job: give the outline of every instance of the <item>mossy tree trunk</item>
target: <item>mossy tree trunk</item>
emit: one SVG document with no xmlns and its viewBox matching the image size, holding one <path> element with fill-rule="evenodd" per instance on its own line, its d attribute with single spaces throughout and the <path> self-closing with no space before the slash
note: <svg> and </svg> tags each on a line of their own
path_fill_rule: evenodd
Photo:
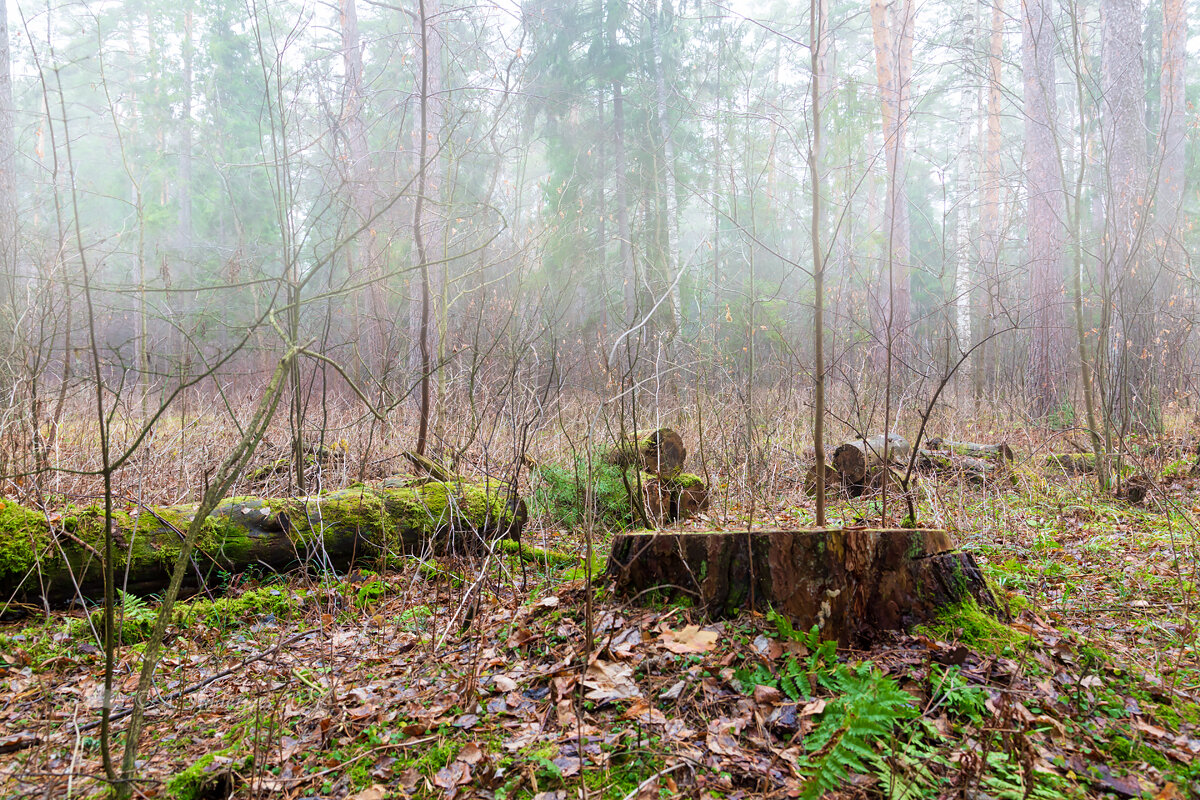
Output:
<svg viewBox="0 0 1200 800">
<path fill-rule="evenodd" d="M 862 486 L 867 484 L 876 469 L 908 458 L 912 448 L 905 438 L 894 435 L 880 435 L 865 439 L 847 441 L 837 447 L 833 454 L 832 463 L 846 486 Z"/>
<path fill-rule="evenodd" d="M 608 569 L 620 594 L 640 598 L 652 593 L 689 598 L 712 616 L 724 616 L 743 609 L 774 610 L 790 618 L 802 630 L 817 624 L 825 638 L 848 643 L 869 640 L 882 631 L 902 629 L 934 618 L 945 607 L 972 599 L 982 608 L 997 611 L 997 604 L 972 556 L 958 551 L 947 533 L 939 530 L 905 529 L 888 530 L 828 529 L 772 532 L 632 533 L 618 535 L 614 540 Z"/>
<path fill-rule="evenodd" d="M 237 573 L 253 566 L 281 572 L 310 562 L 324 568 L 344 569 L 353 561 L 370 562 L 398 553 L 468 551 L 496 538 L 518 538 L 525 519 L 525 506 L 506 483 L 396 479 L 371 486 L 357 486 L 307 498 L 279 499 L 241 497 L 224 500 L 208 518 L 194 554 L 188 589 L 219 581 L 220 573 Z M 41 597 L 54 604 L 101 596 L 103 586 L 101 550 L 104 517 L 102 509 L 90 508 L 51 517 L 10 503 L 0 509 L 0 604 L 14 598 L 28 602 Z M 196 511 L 194 504 L 114 513 L 115 536 L 119 545 L 114 574 L 124 589 L 134 594 L 151 594 L 165 588 L 185 531 Z"/>
</svg>

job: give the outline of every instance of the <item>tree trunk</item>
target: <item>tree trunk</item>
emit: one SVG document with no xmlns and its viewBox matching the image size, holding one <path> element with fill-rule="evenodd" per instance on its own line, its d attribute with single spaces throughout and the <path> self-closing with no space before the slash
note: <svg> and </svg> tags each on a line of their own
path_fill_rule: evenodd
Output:
<svg viewBox="0 0 1200 800">
<path fill-rule="evenodd" d="M 1055 92 L 1054 59 L 1056 40 L 1050 0 L 1027 0 L 1024 4 L 1023 49 L 1026 184 L 1028 188 L 1028 263 L 1033 320 L 1030 356 L 1031 392 L 1034 416 L 1043 417 L 1055 409 L 1061 400 L 1066 361 L 1063 331 L 1065 327 L 1064 283 L 1062 264 L 1064 207 L 1063 186 L 1054 127 L 1058 122 Z"/>
<path fill-rule="evenodd" d="M 992 15 L 988 61 L 988 90 L 986 112 L 986 136 L 984 140 L 983 197 L 980 212 L 980 227 L 982 247 L 982 282 L 977 291 L 982 295 L 974 340 L 979 343 L 974 360 L 973 380 L 975 402 L 979 402 L 990 381 L 992 347 L 990 341 L 993 330 L 992 313 L 998 280 L 1001 237 L 1000 210 L 1000 191 L 1003 175 L 1001 163 L 1002 141 L 1001 133 L 1003 32 L 1004 21 L 1003 0 L 995 0 Z"/>
<path fill-rule="evenodd" d="M 632 533 L 615 536 L 608 568 L 619 594 L 644 598 L 649 591 L 672 597 L 689 597 L 712 616 L 726 616 L 747 609 L 776 612 L 788 616 L 801 631 L 817 625 L 823 638 L 849 644 L 870 640 L 883 631 L 898 630 L 934 619 L 940 610 L 954 604 L 974 600 L 980 607 L 994 611 L 999 608 L 972 556 L 958 551 L 947 533 L 939 530 L 823 530 L 759 532 Z"/>
<path fill-rule="evenodd" d="M 871 13 L 878 83 L 881 95 L 883 144 L 887 169 L 887 184 L 884 215 L 883 240 L 887 243 L 881 273 L 887 276 L 887 284 L 883 288 L 882 310 L 875 322 L 877 362 L 885 358 L 888 350 L 905 350 L 909 317 L 908 265 L 909 261 L 909 217 L 905 189 L 907 121 L 911 108 L 911 74 L 914 15 L 912 0 L 897 0 L 893 3 L 871 0 Z"/>
<path fill-rule="evenodd" d="M 1183 284 L 1177 276 L 1187 274 L 1187 254 L 1182 244 L 1181 233 L 1185 229 L 1180 218 L 1186 180 L 1186 156 L 1187 110 L 1185 90 L 1186 49 L 1188 32 L 1186 9 L 1183 0 L 1163 0 L 1162 64 L 1160 86 L 1160 116 L 1158 182 L 1155 201 L 1156 238 L 1163 266 L 1157 300 L 1165 318 Z M 1186 348 L 1176 348 L 1165 353 L 1160 369 L 1160 379 L 1165 383 L 1187 373 L 1183 355 Z M 1164 341 L 1181 341 L 1187 335 L 1184 321 L 1177 314 L 1160 322 Z"/>
<path fill-rule="evenodd" d="M 17 239 L 16 186 L 15 172 L 17 163 L 14 140 L 14 116 L 6 0 L 0 0 L 0 301 L 6 301 L 13 292 L 16 270 Z"/>
<path fill-rule="evenodd" d="M 894 461 L 907 459 L 911 452 L 911 446 L 904 438 L 894 434 L 889 436 L 878 435 L 865 440 L 854 440 L 843 443 L 833 452 L 832 463 L 847 484 L 860 485 L 866 483 L 870 471 L 875 468 Z"/>
<path fill-rule="evenodd" d="M 648 432 L 638 432 L 628 437 L 604 455 L 605 462 L 623 467 L 636 467 L 660 477 L 669 478 L 681 473 L 686 457 L 687 451 L 681 436 L 670 428 L 661 428 Z"/>
<path fill-rule="evenodd" d="M 291 499 L 231 498 L 217 506 L 198 542 L 189 588 L 217 582 L 219 572 L 235 573 L 254 565 L 281 572 L 314 561 L 320 568 L 344 569 L 354 561 L 368 562 L 395 554 L 475 550 L 480 543 L 499 538 L 518 538 L 526 516 L 524 504 L 506 484 L 495 482 L 447 482 L 394 478 L 371 487 L 358 486 L 312 497 Z M 100 596 L 103 589 L 101 555 L 104 517 L 103 508 L 90 508 L 71 514 L 44 515 L 8 502 L 0 511 L 0 598 L 32 601 L 41 596 L 53 604 Z M 150 594 L 164 589 L 195 505 L 145 509 L 139 514 L 116 510 L 113 515 L 116 541 L 115 575 L 128 577 L 123 588 L 134 594 Z"/>
<path fill-rule="evenodd" d="M 1102 20 L 1102 153 L 1105 181 L 1104 267 L 1116 292 L 1116 320 L 1110 336 L 1112 399 L 1121 424 L 1139 423 L 1152 430 L 1159 428 L 1159 405 L 1154 385 L 1155 335 L 1154 271 L 1143 265 L 1141 239 L 1147 229 L 1145 163 L 1142 9 L 1140 0 L 1103 0 L 1101 6 Z"/>
</svg>

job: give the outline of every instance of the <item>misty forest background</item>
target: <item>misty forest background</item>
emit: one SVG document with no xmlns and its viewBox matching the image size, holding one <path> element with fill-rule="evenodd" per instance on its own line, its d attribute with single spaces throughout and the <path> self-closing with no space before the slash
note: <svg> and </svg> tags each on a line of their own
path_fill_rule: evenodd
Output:
<svg viewBox="0 0 1200 800">
<path fill-rule="evenodd" d="M 327 430 L 335 406 L 343 439 L 356 417 L 378 436 L 416 435 L 423 374 L 433 374 L 429 440 L 447 458 L 487 448 L 489 460 L 512 463 L 531 432 L 552 427 L 564 400 L 661 418 L 711 403 L 745 428 L 729 440 L 731 464 L 779 440 L 798 452 L 810 436 L 814 377 L 814 247 L 824 265 L 824 361 L 834 435 L 868 430 L 925 409 L 933 397 L 967 415 L 986 409 L 1017 423 L 1087 426 L 1114 453 L 1125 434 L 1152 431 L 1194 415 L 1197 284 L 1191 261 L 1197 193 L 1187 182 L 1197 156 L 1185 5 L 1181 2 L 817 4 L 821 47 L 810 53 L 811 9 L 790 4 L 559 2 L 458 6 L 430 0 L 420 7 L 359 0 L 331 4 L 183 2 L 9 6 L 0 80 L 0 262 L 3 266 L 5 474 L 87 467 L 55 437 L 98 379 L 113 421 L 145 419 L 169 399 L 177 438 L 194 419 L 227 417 L 262 388 L 278 355 L 294 344 L 314 353 L 292 369 L 291 433 Z M 814 149 L 814 73 L 821 135 Z M 352 380 L 377 413 L 358 403 Z"/>
</svg>

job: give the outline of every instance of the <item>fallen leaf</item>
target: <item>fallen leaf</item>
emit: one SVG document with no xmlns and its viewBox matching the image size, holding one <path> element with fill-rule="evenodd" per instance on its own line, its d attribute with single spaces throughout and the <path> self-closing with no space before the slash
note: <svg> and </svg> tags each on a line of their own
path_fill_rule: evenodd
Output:
<svg viewBox="0 0 1200 800">
<path fill-rule="evenodd" d="M 628 664 L 597 659 L 590 665 L 585 673 L 583 681 L 584 686 L 592 689 L 584 697 L 596 701 L 605 701 L 631 699 L 640 696 L 640 691 L 632 679 L 633 667 Z"/>
<path fill-rule="evenodd" d="M 513 679 L 506 675 L 497 675 L 493 677 L 493 683 L 498 690 L 505 692 L 515 691 L 517 687 L 517 683 Z"/>
<path fill-rule="evenodd" d="M 368 788 L 354 794 L 348 796 L 347 800 L 382 800 L 386 795 L 387 787 L 381 784 L 375 784 Z"/>
<path fill-rule="evenodd" d="M 470 765 L 475 765 L 484 759 L 485 755 L 476 742 L 470 742 L 461 749 L 457 756 L 457 760 L 462 761 Z"/>
<path fill-rule="evenodd" d="M 660 641 L 663 647 L 672 653 L 681 654 L 690 654 L 705 653 L 711 651 L 715 646 L 718 636 L 716 632 L 702 630 L 698 625 L 689 625 L 679 631 L 675 631 L 669 628 L 664 629 L 660 636 Z"/>
<path fill-rule="evenodd" d="M 471 771 L 469 765 L 462 761 L 455 761 L 436 772 L 433 783 L 440 788 L 451 790 L 471 780 Z"/>
</svg>

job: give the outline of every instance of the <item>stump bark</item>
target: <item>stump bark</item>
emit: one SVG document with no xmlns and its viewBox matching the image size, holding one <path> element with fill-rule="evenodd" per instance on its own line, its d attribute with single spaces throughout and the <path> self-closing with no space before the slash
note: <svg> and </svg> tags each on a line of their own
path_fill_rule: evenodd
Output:
<svg viewBox="0 0 1200 800">
<path fill-rule="evenodd" d="M 670 428 L 660 428 L 656 430 L 637 432 L 618 443 L 604 455 L 606 462 L 623 468 L 634 467 L 661 477 L 669 478 L 678 475 L 682 471 L 687 452 L 682 437 Z"/>
<path fill-rule="evenodd" d="M 826 529 L 770 532 L 632 533 L 618 535 L 614 540 L 608 570 L 620 595 L 637 598 L 654 592 L 673 598 L 689 597 L 709 615 L 721 617 L 746 609 L 772 610 L 788 616 L 800 630 L 817 624 L 823 637 L 847 644 L 870 640 L 883 631 L 900 630 L 935 618 L 940 609 L 972 599 L 982 608 L 999 613 L 999 608 L 972 555 L 958 551 L 946 531 L 913 529 Z"/>
<path fill-rule="evenodd" d="M 194 555 L 187 590 L 217 581 L 220 573 L 238 573 L 254 565 L 276 572 L 311 563 L 337 569 L 399 553 L 467 551 L 493 538 L 518 538 L 526 516 L 525 504 L 504 483 L 395 478 L 373 486 L 358 486 L 305 498 L 236 497 L 223 501 L 205 522 Z M 103 507 L 93 507 L 48 515 L 7 502 L 0 510 L 0 605 L 13 598 L 29 602 L 41 598 L 53 604 L 102 596 Z M 115 573 L 122 589 L 141 596 L 165 589 L 178 554 L 182 535 L 195 514 L 195 505 L 115 510 L 113 519 L 116 547 Z"/>
</svg>

